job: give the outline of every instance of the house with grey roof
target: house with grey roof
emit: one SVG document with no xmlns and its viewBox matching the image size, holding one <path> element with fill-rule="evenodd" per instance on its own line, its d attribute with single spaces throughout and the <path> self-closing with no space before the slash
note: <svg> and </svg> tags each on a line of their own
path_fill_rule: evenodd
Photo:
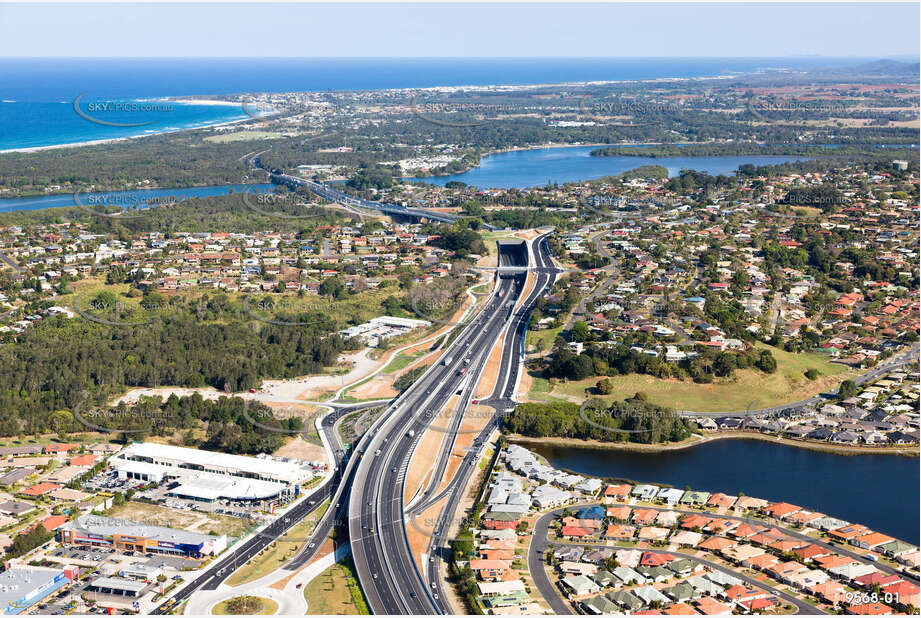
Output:
<svg viewBox="0 0 921 618">
<path fill-rule="evenodd" d="M 644 600 L 639 597 L 629 590 L 620 590 L 606 594 L 607 598 L 621 608 L 629 612 L 635 611 L 643 607 L 645 604 Z"/>
<path fill-rule="evenodd" d="M 563 578 L 562 582 L 574 595 L 578 596 L 595 593 L 600 591 L 600 586 L 590 578 L 584 575 L 575 575 Z"/>
<path fill-rule="evenodd" d="M 651 604 L 654 602 L 665 603 L 669 603 L 669 598 L 651 586 L 647 586 L 631 591 L 647 605 Z"/>
</svg>

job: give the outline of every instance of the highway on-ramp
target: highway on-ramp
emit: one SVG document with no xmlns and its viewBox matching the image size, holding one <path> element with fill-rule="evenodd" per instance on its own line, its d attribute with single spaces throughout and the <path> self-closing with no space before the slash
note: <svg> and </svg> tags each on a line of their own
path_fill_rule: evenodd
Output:
<svg viewBox="0 0 921 618">
<path fill-rule="evenodd" d="M 385 419 L 369 443 L 362 462 L 355 474 L 349 506 L 349 528 L 353 559 L 371 610 L 375 613 L 394 614 L 432 614 L 445 612 L 445 601 L 426 584 L 415 562 L 408 540 L 404 507 L 404 488 L 406 471 L 423 432 L 454 394 L 464 394 L 468 380 L 477 380 L 485 365 L 488 354 L 510 323 L 516 321 L 516 306 L 525 287 L 526 272 L 502 273 L 497 273 L 497 283 L 484 308 L 458 336 L 444 354 L 440 363 L 432 367 L 407 390 L 385 414 Z M 500 246 L 500 266 L 527 266 L 530 251 L 527 244 Z"/>
</svg>

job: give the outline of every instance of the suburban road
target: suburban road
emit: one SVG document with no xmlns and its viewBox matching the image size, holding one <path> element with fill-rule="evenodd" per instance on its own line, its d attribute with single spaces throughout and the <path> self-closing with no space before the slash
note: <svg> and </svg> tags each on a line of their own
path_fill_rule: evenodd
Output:
<svg viewBox="0 0 921 618">
<path fill-rule="evenodd" d="M 544 556 L 549 546 L 548 533 L 549 525 L 567 509 L 563 508 L 548 512 L 536 522 L 528 556 L 529 571 L 534 582 L 543 597 L 557 614 L 573 614 L 572 608 L 560 595 L 558 590 L 550 581 L 544 569 Z M 824 614 L 814 606 L 788 593 L 776 589 L 760 581 L 712 561 L 682 553 L 680 557 L 691 559 L 713 570 L 718 570 L 731 575 L 752 586 L 766 590 L 796 607 L 798 615 L 819 615 Z M 565 543 L 553 542 L 554 548 L 574 546 L 584 547 L 592 544 Z M 644 548 L 640 551 L 660 554 L 677 552 Z"/>
<path fill-rule="evenodd" d="M 153 610 L 152 614 L 168 614 L 171 607 L 187 599 L 198 590 L 214 590 L 237 569 L 275 540 L 283 536 L 292 527 L 315 511 L 332 495 L 339 495 L 347 484 L 338 481 L 350 472 L 350 468 L 342 469 L 343 451 L 337 428 L 338 422 L 349 413 L 368 407 L 366 403 L 336 406 L 323 420 L 322 429 L 335 455 L 334 467 L 329 477 L 315 491 L 301 499 L 288 511 L 280 515 L 264 528 L 249 536 L 238 547 L 231 547 L 230 551 L 185 586 L 168 600 Z M 335 520 L 335 509 L 332 504 L 311 537 L 310 544 L 288 566 L 296 561 L 303 566 L 312 558 L 323 539 L 327 536 Z"/>
</svg>

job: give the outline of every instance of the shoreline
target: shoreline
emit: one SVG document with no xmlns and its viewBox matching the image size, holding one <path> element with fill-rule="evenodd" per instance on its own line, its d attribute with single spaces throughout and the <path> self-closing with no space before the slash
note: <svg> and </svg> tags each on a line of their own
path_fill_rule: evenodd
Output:
<svg viewBox="0 0 921 618">
<path fill-rule="evenodd" d="M 875 455 L 890 455 L 917 458 L 921 455 L 916 448 L 890 447 L 861 447 L 833 445 L 826 443 L 794 440 L 786 438 L 778 438 L 759 433 L 739 432 L 718 432 L 711 434 L 706 434 L 703 439 L 685 441 L 680 443 L 652 444 L 609 442 L 550 437 L 546 438 L 537 438 L 513 434 L 508 434 L 508 441 L 518 444 L 587 448 L 601 450 L 616 450 L 643 453 L 652 453 L 684 450 L 707 444 L 716 441 L 730 439 L 752 439 L 792 447 L 844 456 Z"/>
<path fill-rule="evenodd" d="M 88 146 L 102 145 L 111 143 L 124 142 L 124 141 L 197 130 L 221 127 L 258 119 L 251 117 L 248 117 L 239 119 L 210 124 L 174 129 L 170 129 L 158 132 L 114 138 L 102 138 L 102 139 L 51 145 L 26 147 L 7 149 L 0 149 L 0 155 L 15 153 L 25 153 L 45 151 L 49 150 L 67 148 L 76 148 Z"/>
<path fill-rule="evenodd" d="M 716 80 L 730 80 L 749 75 L 759 74 L 760 70 L 735 74 L 689 77 L 666 77 L 642 79 L 541 83 L 440 86 L 362 90 L 345 90 L 345 92 L 382 92 L 386 93 L 419 92 L 433 92 L 452 93 L 459 90 L 482 91 L 494 91 L 498 89 L 534 89 L 558 86 L 601 86 L 634 83 L 650 83 Z M 217 127 L 253 119 L 247 118 L 235 121 L 184 128 L 168 131 L 116 138 L 108 138 L 61 144 L 5 149 L 0 149 L 0 154 L 23 152 L 31 152 L 61 148 L 71 148 L 117 142 L 126 140 L 212 127 Z M 162 96 L 133 99 L 139 101 L 167 101 L 179 104 L 193 105 L 203 105 L 242 106 L 244 102 L 231 101 L 219 99 L 191 99 L 181 97 Z M 270 92 L 266 91 L 258 94 L 286 95 L 291 94 L 322 94 L 323 91 Z M 591 144 L 595 146 L 618 145 L 616 144 Z M 246 93 L 236 93 L 228 96 L 239 96 Z"/>
</svg>

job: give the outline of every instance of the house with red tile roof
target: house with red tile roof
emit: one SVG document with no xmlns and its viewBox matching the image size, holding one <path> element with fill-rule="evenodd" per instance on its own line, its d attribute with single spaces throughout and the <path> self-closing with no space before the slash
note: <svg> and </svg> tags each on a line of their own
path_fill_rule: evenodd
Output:
<svg viewBox="0 0 921 618">
<path fill-rule="evenodd" d="M 878 532 L 869 532 L 850 540 L 851 544 L 864 549 L 873 549 L 879 546 L 897 540 L 892 537 Z"/>
<path fill-rule="evenodd" d="M 629 496 L 632 486 L 627 484 L 621 484 L 617 485 L 610 485 L 606 487 L 604 496 L 607 498 L 618 500 L 624 500 Z"/>
<path fill-rule="evenodd" d="M 662 553 L 644 552 L 640 560 L 640 565 L 647 566 L 663 566 L 675 560 L 675 556 L 669 553 Z"/>
<path fill-rule="evenodd" d="M 834 581 L 827 581 L 827 582 L 809 587 L 807 590 L 819 599 L 824 602 L 834 605 L 845 602 L 847 598 L 847 589 L 841 584 Z"/>
<path fill-rule="evenodd" d="M 680 602 L 682 603 L 676 603 L 663 610 L 664 615 L 675 615 L 679 616 L 696 615 L 695 609 L 686 603 Z"/>
<path fill-rule="evenodd" d="M 685 516 L 681 521 L 680 526 L 681 528 L 691 530 L 696 528 L 702 530 L 712 521 L 710 518 L 697 514 L 691 514 Z"/>
<path fill-rule="evenodd" d="M 471 570 L 480 575 L 482 579 L 489 581 L 499 581 L 505 573 L 510 567 L 511 563 L 504 560 L 495 560 L 475 559 L 469 561 L 469 566 Z"/>
<path fill-rule="evenodd" d="M 788 516 L 794 513 L 800 512 L 803 508 L 798 506 L 783 502 L 773 504 L 762 509 L 763 512 L 777 519 L 784 519 Z"/>
<path fill-rule="evenodd" d="M 698 547 L 715 553 L 719 553 L 726 549 L 736 546 L 738 542 L 725 538 L 716 536 L 712 536 L 699 544 Z"/>
<path fill-rule="evenodd" d="M 699 614 L 712 616 L 723 615 L 731 615 L 732 611 L 731 607 L 712 598 L 713 597 L 704 597 L 692 601 L 692 603 Z"/>
<path fill-rule="evenodd" d="M 739 604 L 753 613 L 758 613 L 775 607 L 780 602 L 774 597 L 762 597 L 753 599 L 740 601 Z"/>
<path fill-rule="evenodd" d="M 73 457 L 70 461 L 68 465 L 75 466 L 92 466 L 98 458 L 97 455 L 91 454 L 84 454 Z"/>
<path fill-rule="evenodd" d="M 574 539 L 580 539 L 593 536 L 593 531 L 585 527 L 569 525 L 562 527 L 560 535 L 565 538 Z"/>
<path fill-rule="evenodd" d="M 736 603 L 740 603 L 768 597 L 768 593 L 757 588 L 748 587 L 737 584 L 730 587 L 724 590 L 723 594 L 727 599 Z"/>
<path fill-rule="evenodd" d="M 769 553 L 765 553 L 746 560 L 747 566 L 757 570 L 766 570 L 775 566 L 780 562 L 776 557 Z"/>
<path fill-rule="evenodd" d="M 821 556 L 814 559 L 815 562 L 820 565 L 823 569 L 828 570 L 841 566 L 855 563 L 854 559 L 849 557 L 838 555 L 840 554 L 830 554 L 832 555 Z"/>
<path fill-rule="evenodd" d="M 38 497 L 50 492 L 61 487 L 61 485 L 47 482 L 42 482 L 25 489 L 18 493 L 27 496 L 34 497 Z"/>
<path fill-rule="evenodd" d="M 658 515 L 659 511 L 654 509 L 635 509 L 632 515 L 632 523 L 643 525 L 645 525 L 653 523 Z"/>
<path fill-rule="evenodd" d="M 737 497 L 729 496 L 723 493 L 716 493 L 711 495 L 707 502 L 707 506 L 731 508 L 736 503 Z"/>
<path fill-rule="evenodd" d="M 880 603 L 865 603 L 867 604 L 853 605 L 845 608 L 845 613 L 852 615 L 883 615 L 892 614 L 893 612 L 892 608 L 887 605 Z"/>
<path fill-rule="evenodd" d="M 621 521 L 629 521 L 632 509 L 628 506 L 618 506 L 616 507 L 611 507 L 607 509 L 607 516 L 615 519 Z"/>
<path fill-rule="evenodd" d="M 803 547 L 799 547 L 792 550 L 795 555 L 796 555 L 806 562 L 812 561 L 817 558 L 830 555 L 832 552 L 825 547 L 814 544 L 810 544 Z"/>
<path fill-rule="evenodd" d="M 46 454 L 65 453 L 77 449 L 81 446 L 79 444 L 63 443 L 53 443 L 45 446 L 44 449 L 44 453 Z"/>
<path fill-rule="evenodd" d="M 68 517 L 64 515 L 53 515 L 48 517 L 47 517 L 40 522 L 40 525 L 44 527 L 46 531 L 51 532 L 55 531 L 69 521 Z"/>
<path fill-rule="evenodd" d="M 844 540 L 849 541 L 867 533 L 870 532 L 868 528 L 860 524 L 851 524 L 840 528 L 829 531 L 828 535 L 840 540 Z"/>
<path fill-rule="evenodd" d="M 622 541 L 630 540 L 634 538 L 636 534 L 636 528 L 632 526 L 617 524 L 611 524 L 604 533 L 604 538 L 609 540 Z"/>
<path fill-rule="evenodd" d="M 903 580 L 898 581 L 883 587 L 883 594 L 887 593 L 898 598 L 899 603 L 903 605 L 911 605 L 917 608 L 921 606 L 921 587 Z"/>
</svg>

